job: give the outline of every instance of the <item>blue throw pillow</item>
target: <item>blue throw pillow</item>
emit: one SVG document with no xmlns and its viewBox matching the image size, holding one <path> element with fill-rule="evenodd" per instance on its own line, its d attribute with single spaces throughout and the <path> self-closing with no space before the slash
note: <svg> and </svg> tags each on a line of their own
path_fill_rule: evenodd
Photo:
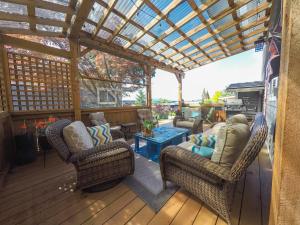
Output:
<svg viewBox="0 0 300 225">
<path fill-rule="evenodd" d="M 200 146 L 193 146 L 192 148 L 192 152 L 193 152 L 200 155 L 201 156 L 206 158 L 211 159 L 214 149 L 209 147 L 202 146 L 198 147 Z"/>
</svg>

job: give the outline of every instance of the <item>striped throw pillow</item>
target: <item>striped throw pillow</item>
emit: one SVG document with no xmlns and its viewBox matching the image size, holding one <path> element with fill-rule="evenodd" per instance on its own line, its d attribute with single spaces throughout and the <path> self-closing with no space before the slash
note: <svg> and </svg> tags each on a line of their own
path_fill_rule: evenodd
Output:
<svg viewBox="0 0 300 225">
<path fill-rule="evenodd" d="M 190 141 L 195 144 L 199 146 L 210 147 L 208 148 L 213 148 L 215 147 L 216 139 L 215 135 L 206 135 L 202 133 L 201 134 L 197 134 L 193 135 L 190 136 Z"/>
<path fill-rule="evenodd" d="M 87 129 L 89 133 L 92 138 L 94 146 L 97 146 L 102 144 L 106 144 L 110 142 L 112 142 L 112 137 L 110 131 L 110 127 L 108 123 L 101 125 L 92 127 L 88 127 Z"/>
</svg>

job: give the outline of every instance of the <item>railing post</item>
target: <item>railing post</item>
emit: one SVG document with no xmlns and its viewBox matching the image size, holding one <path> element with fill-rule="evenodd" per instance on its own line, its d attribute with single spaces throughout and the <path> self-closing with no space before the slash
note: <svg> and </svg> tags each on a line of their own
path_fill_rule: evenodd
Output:
<svg viewBox="0 0 300 225">
<path fill-rule="evenodd" d="M 71 61 L 70 59 L 71 77 L 72 97 L 72 98 L 74 113 L 75 120 L 81 120 L 81 116 L 80 97 L 80 90 L 79 77 L 78 62 L 80 55 L 80 47 L 78 43 L 78 40 L 73 39 L 69 39 L 70 47 Z"/>
</svg>

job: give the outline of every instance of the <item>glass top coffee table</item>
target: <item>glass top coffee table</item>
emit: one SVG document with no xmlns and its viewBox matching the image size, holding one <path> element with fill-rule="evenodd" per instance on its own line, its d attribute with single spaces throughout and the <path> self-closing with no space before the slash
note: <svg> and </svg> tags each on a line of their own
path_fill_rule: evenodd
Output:
<svg viewBox="0 0 300 225">
<path fill-rule="evenodd" d="M 161 150 L 166 147 L 170 145 L 177 145 L 181 143 L 186 140 L 189 133 L 189 129 L 170 127 L 159 127 L 153 129 L 153 136 L 151 137 L 145 137 L 141 132 L 135 134 L 135 152 L 153 161 L 158 162 L 159 162 L 159 158 Z M 139 143 L 142 141 L 144 144 Z"/>
</svg>

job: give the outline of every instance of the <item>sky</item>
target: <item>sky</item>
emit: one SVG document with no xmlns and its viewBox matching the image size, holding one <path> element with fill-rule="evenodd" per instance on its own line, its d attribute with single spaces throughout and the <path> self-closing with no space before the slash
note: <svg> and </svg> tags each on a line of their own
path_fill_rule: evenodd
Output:
<svg viewBox="0 0 300 225">
<path fill-rule="evenodd" d="M 262 57 L 262 52 L 255 52 L 254 49 L 243 53 L 220 60 L 186 72 L 183 81 L 183 99 L 186 101 L 200 99 L 204 88 L 208 91 L 211 97 L 217 90 L 224 90 L 229 84 L 234 83 L 257 81 L 261 80 L 261 74 L 263 58 Z M 178 83 L 174 74 L 161 70 L 156 69 L 156 76 L 152 80 L 152 99 L 163 98 L 174 100 L 178 100 Z"/>
</svg>

